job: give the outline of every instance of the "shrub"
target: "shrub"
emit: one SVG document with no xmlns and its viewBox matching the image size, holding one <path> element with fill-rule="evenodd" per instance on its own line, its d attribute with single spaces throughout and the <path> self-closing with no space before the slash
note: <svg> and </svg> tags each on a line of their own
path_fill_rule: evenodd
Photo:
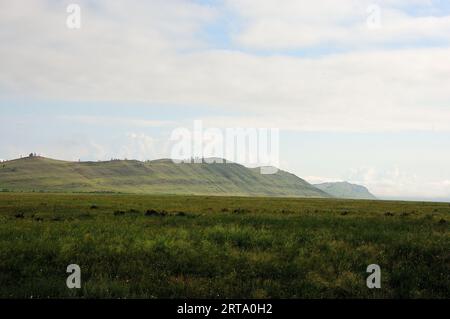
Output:
<svg viewBox="0 0 450 319">
<path fill-rule="evenodd" d="M 236 209 L 235 210 L 234 208 L 233 213 L 238 214 L 243 214 L 251 212 L 247 209 L 239 208 Z"/>
<path fill-rule="evenodd" d="M 145 214 L 145 216 L 161 216 L 163 217 L 167 215 L 167 212 L 163 210 L 164 211 L 159 212 L 153 209 L 149 210 L 147 210 Z"/>
</svg>

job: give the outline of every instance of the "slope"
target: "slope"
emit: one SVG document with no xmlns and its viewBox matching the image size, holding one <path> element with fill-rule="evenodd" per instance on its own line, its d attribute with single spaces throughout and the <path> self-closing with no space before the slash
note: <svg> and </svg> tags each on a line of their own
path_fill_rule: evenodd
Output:
<svg viewBox="0 0 450 319">
<path fill-rule="evenodd" d="M 314 186 L 324 191 L 334 197 L 340 198 L 357 199 L 377 199 L 373 194 L 372 195 L 366 187 L 359 185 L 353 184 L 346 182 L 334 182 L 332 183 L 313 184 Z"/>
<path fill-rule="evenodd" d="M 326 193 L 321 191 L 297 176 L 283 171 L 270 175 L 261 175 L 258 169 L 252 169 L 236 163 L 188 163 L 176 164 L 167 159 L 144 162 L 129 160 L 119 160 L 100 162 L 69 162 L 40 157 L 29 157 L 0 163 L 0 189 L 6 189 L 12 191 L 80 192 L 113 192 L 159 194 L 186 194 L 205 195 L 210 194 L 244 196 L 281 196 L 304 197 L 331 197 Z"/>
</svg>

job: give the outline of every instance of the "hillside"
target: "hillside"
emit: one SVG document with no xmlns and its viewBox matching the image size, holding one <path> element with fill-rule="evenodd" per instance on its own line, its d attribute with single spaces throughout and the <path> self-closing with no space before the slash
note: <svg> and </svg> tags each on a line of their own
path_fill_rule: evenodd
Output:
<svg viewBox="0 0 450 319">
<path fill-rule="evenodd" d="M 314 186 L 320 189 L 334 197 L 340 198 L 355 199 L 377 199 L 373 194 L 372 195 L 366 187 L 359 185 L 353 184 L 346 182 L 333 182 L 335 183 L 330 183 L 314 184 Z"/>
<path fill-rule="evenodd" d="M 55 160 L 41 157 L 29 157 L 0 163 L 0 189 L 13 191 L 80 192 L 112 192 L 158 194 L 232 195 L 239 196 L 279 196 L 302 197 L 332 197 L 295 175 L 282 171 L 272 175 L 261 175 L 258 169 L 251 169 L 235 163 L 193 164 L 188 163 L 176 164 L 169 160 L 159 160 L 144 162 L 129 160 L 119 160 L 100 162 L 72 162 Z"/>
</svg>

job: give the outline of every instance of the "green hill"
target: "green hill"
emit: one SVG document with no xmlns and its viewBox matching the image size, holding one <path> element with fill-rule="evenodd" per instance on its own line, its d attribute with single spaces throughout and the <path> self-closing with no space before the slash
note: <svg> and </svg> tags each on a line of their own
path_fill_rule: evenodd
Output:
<svg viewBox="0 0 450 319">
<path fill-rule="evenodd" d="M 330 183 L 314 184 L 314 186 L 324 191 L 334 197 L 340 198 L 355 199 L 377 199 L 373 194 L 372 195 L 366 187 L 359 185 L 353 184 L 346 182 L 333 182 L 335 183 Z"/>
<path fill-rule="evenodd" d="M 101 162 L 72 162 L 55 160 L 41 157 L 29 157 L 0 163 L 0 189 L 12 191 L 78 192 L 112 192 L 158 194 L 232 195 L 241 196 L 278 196 L 301 197 L 331 197 L 326 193 L 320 190 L 295 175 L 279 170 L 276 174 L 268 175 L 261 175 L 258 168 L 250 168 L 234 163 L 215 163 L 211 164 L 201 163 L 192 164 L 188 163 L 176 164 L 169 160 L 159 160 L 144 162 L 129 160 L 117 160 Z"/>
</svg>

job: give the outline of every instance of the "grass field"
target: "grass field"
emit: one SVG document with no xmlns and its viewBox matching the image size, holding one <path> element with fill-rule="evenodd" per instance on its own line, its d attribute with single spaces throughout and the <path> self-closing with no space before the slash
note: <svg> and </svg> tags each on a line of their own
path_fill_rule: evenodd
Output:
<svg viewBox="0 0 450 319">
<path fill-rule="evenodd" d="M 89 298 L 320 298 L 450 298 L 450 204 L 322 199 L 300 199 L 227 197 L 163 196 L 93 194 L 50 194 L 0 193 L 0 298 L 13 298 L 84 297 Z M 66 287 L 66 267 L 70 264 L 79 264 L 82 272 L 82 288 L 71 290 Z M 382 272 L 382 289 L 368 289 L 366 285 L 366 269 L 369 264 L 379 264 Z"/>
</svg>

